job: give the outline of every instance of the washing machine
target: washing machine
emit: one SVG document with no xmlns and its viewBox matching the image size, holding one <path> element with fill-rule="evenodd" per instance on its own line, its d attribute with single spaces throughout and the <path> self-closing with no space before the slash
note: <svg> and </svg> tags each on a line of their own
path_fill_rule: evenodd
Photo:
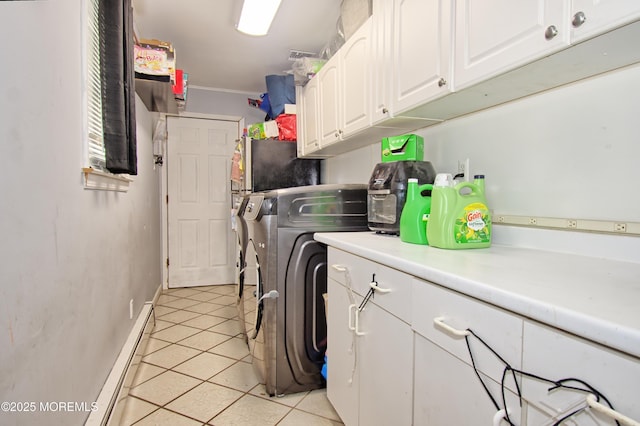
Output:
<svg viewBox="0 0 640 426">
<path fill-rule="evenodd" d="M 327 345 L 324 296 L 327 286 L 327 263 L 326 246 L 312 239 L 314 232 L 367 231 L 367 185 L 335 185 L 331 184 L 290 188 L 251 194 L 243 212 L 243 217 L 247 227 L 247 256 L 255 257 L 254 286 L 245 285 L 243 289 L 244 319 L 254 369 L 269 396 L 282 395 L 325 387 L 325 380 L 320 373 Z"/>
</svg>

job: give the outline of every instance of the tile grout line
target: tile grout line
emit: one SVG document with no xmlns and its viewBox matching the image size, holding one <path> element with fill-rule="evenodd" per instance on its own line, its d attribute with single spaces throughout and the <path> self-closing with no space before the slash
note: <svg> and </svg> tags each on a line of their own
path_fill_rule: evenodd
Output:
<svg viewBox="0 0 640 426">
<path fill-rule="evenodd" d="M 197 303 L 181 308 L 176 308 L 159 303 L 158 305 L 173 310 L 164 314 L 164 316 L 177 312 L 185 312 L 198 314 L 194 317 L 178 322 L 163 320 L 161 316 L 156 319 L 172 325 L 157 331 L 166 330 L 177 325 L 197 330 L 197 332 L 174 342 L 165 340 L 151 335 L 151 337 L 168 345 L 145 354 L 143 358 L 174 345 L 197 351 L 194 355 L 169 368 L 148 361 L 140 360 L 145 364 L 162 369 L 162 372 L 151 377 L 142 382 L 136 384 L 137 387 L 161 375 L 170 371 L 175 374 L 179 374 L 198 381 L 198 383 L 183 392 L 161 406 L 156 403 L 134 395 L 130 397 L 151 404 L 156 409 L 135 421 L 136 425 L 144 419 L 162 409 L 172 413 L 206 425 L 210 424 L 217 417 L 229 409 L 241 399 L 250 396 L 271 402 L 287 409 L 284 414 L 273 426 L 280 425 L 292 412 L 297 411 L 311 415 L 333 422 L 338 422 L 332 418 L 299 408 L 298 407 L 312 391 L 308 392 L 292 405 L 281 403 L 276 398 L 268 397 L 257 389 L 264 385 L 259 383 L 244 392 L 231 386 L 209 381 L 240 363 L 252 365 L 243 360 L 250 354 L 247 347 L 247 355 L 238 358 L 210 351 L 237 338 L 242 340 L 241 333 L 230 335 L 211 329 L 239 318 L 236 313 L 230 317 L 213 315 L 215 311 L 232 308 L 235 312 L 234 302 L 224 305 L 215 304 L 213 301 L 221 297 L 233 297 L 233 291 L 222 294 L 210 290 L 201 290 L 188 296 L 174 296 L 172 294 L 186 289 L 175 289 L 174 292 L 163 291 L 162 296 L 173 296 L 175 300 L 162 303 L 171 303 L 186 299 Z M 204 422 L 189 415 L 167 408 L 167 406 L 205 383 L 211 384 L 242 393 L 238 397 L 228 404 L 213 417 Z M 205 353 L 220 356 L 234 362 L 206 379 L 202 379 L 174 369 Z M 206 331 L 227 338 L 206 349 L 202 349 L 180 343 Z M 208 328 L 202 328 L 183 324 L 190 321 L 206 316 L 223 319 L 223 321 Z M 197 312 L 188 309 L 204 303 L 220 306 L 221 307 L 209 312 Z M 199 300 L 190 298 L 204 293 L 216 294 L 214 298 L 207 300 Z"/>
</svg>

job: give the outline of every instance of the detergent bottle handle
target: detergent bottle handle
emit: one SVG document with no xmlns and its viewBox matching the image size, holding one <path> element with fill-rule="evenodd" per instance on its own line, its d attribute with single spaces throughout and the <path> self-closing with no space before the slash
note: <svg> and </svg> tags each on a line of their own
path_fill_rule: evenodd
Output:
<svg viewBox="0 0 640 426">
<path fill-rule="evenodd" d="M 461 182 L 455 186 L 455 190 L 459 193 L 458 194 L 463 196 L 468 195 L 476 195 L 480 194 L 480 191 L 477 185 L 473 183 L 469 182 Z M 463 188 L 467 188 L 471 189 L 471 193 L 467 194 L 461 194 L 460 192 Z"/>
<path fill-rule="evenodd" d="M 433 185 L 431 184 L 423 184 L 418 187 L 418 193 L 421 194 L 422 194 L 423 191 L 429 190 L 429 191 L 433 190 Z"/>
</svg>

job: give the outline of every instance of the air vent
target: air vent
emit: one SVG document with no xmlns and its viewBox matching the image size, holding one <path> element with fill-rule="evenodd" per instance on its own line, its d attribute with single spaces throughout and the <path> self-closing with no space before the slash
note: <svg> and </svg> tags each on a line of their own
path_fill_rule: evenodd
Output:
<svg viewBox="0 0 640 426">
<path fill-rule="evenodd" d="M 317 57 L 317 54 L 312 52 L 308 52 L 296 50 L 290 50 L 289 57 L 289 61 L 293 61 L 306 57 Z"/>
</svg>

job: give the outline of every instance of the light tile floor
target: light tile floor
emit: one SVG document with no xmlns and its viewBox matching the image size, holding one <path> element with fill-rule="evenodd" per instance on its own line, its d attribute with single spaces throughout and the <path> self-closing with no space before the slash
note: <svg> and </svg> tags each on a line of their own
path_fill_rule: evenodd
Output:
<svg viewBox="0 0 640 426">
<path fill-rule="evenodd" d="M 255 375 L 246 343 L 240 336 L 240 330 L 235 303 L 234 286 L 225 285 L 165 290 L 162 294 L 155 309 L 156 323 L 126 402 L 122 425 L 208 425 L 223 426 L 232 425 L 289 426 L 342 425 L 340 419 L 326 397 L 326 390 L 317 390 L 278 397 L 269 397 Z"/>
</svg>

